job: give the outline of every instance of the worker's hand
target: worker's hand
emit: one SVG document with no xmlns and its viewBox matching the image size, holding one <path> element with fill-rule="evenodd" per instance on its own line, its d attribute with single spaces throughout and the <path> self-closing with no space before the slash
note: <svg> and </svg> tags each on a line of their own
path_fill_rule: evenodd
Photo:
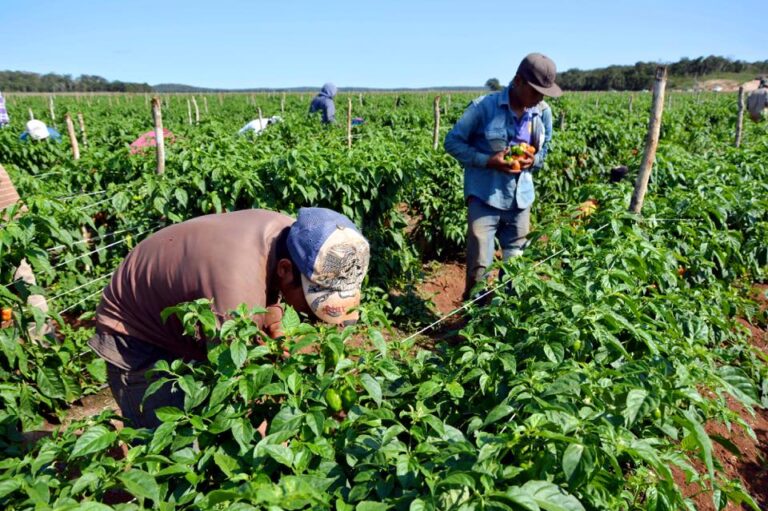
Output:
<svg viewBox="0 0 768 511">
<path fill-rule="evenodd" d="M 486 167 L 506 173 L 511 174 L 519 174 L 521 170 L 522 166 L 516 169 L 513 167 L 512 162 L 509 162 L 504 159 L 509 150 L 505 149 L 504 151 L 497 152 L 491 156 L 486 164 Z"/>
<path fill-rule="evenodd" d="M 525 155 L 517 160 L 519 163 L 521 169 L 528 169 L 533 166 L 535 159 L 535 153 L 530 149 L 525 151 Z"/>
<path fill-rule="evenodd" d="M 267 335 L 274 339 L 281 337 L 284 335 L 281 322 L 284 312 L 283 308 L 281 304 L 276 304 L 265 307 L 267 311 L 264 316 L 264 330 Z"/>
</svg>

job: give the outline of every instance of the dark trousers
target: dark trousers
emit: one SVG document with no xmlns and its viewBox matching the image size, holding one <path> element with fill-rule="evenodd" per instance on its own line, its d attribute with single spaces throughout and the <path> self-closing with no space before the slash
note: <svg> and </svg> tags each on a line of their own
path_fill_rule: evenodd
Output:
<svg viewBox="0 0 768 511">
<path fill-rule="evenodd" d="M 167 406 L 173 406 L 183 410 L 184 394 L 182 390 L 177 387 L 173 388 L 172 383 L 166 383 L 153 393 L 144 399 L 147 388 L 159 378 L 155 377 L 148 377 L 146 373 L 148 369 L 133 371 L 126 371 L 107 362 L 108 382 L 113 395 L 123 415 L 128 421 L 127 426 L 138 428 L 155 428 L 161 424 L 155 413 L 155 409 Z"/>
</svg>

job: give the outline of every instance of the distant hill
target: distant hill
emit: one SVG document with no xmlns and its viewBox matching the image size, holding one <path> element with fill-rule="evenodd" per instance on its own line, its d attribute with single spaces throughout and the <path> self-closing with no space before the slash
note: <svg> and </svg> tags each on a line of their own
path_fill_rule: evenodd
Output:
<svg viewBox="0 0 768 511">
<path fill-rule="evenodd" d="M 0 71 L 0 91 L 21 92 L 115 92 L 204 93 L 229 92 L 237 93 L 276 92 L 312 93 L 319 90 L 319 86 L 280 88 L 255 87 L 236 89 L 203 88 L 184 84 L 160 84 L 152 86 L 145 83 L 110 81 L 96 75 L 82 75 L 76 78 L 69 75 L 43 74 L 21 71 Z M 768 61 L 748 62 L 715 56 L 684 58 L 674 63 L 666 63 L 668 70 L 668 88 L 693 89 L 706 88 L 705 82 L 715 80 L 734 80 L 738 83 L 753 80 L 760 75 L 768 75 Z M 639 62 L 633 65 L 617 65 L 591 70 L 570 69 L 558 74 L 557 81 L 563 89 L 578 91 L 623 90 L 643 90 L 652 87 L 657 62 Z M 340 87 L 342 92 L 453 91 L 480 91 L 489 89 L 479 86 L 440 86 L 411 88 Z"/>
<path fill-rule="evenodd" d="M 319 87 L 296 87 L 274 88 L 259 88 L 227 89 L 205 88 L 198 87 L 181 84 L 160 84 L 152 86 L 153 90 L 160 93 L 215 93 L 219 92 L 240 93 L 286 92 L 297 93 L 313 93 L 319 91 Z M 353 87 L 339 87 L 339 91 L 346 92 L 383 92 L 414 91 L 465 91 L 484 90 L 484 87 L 474 86 L 445 86 L 414 88 L 385 88 Z"/>
</svg>

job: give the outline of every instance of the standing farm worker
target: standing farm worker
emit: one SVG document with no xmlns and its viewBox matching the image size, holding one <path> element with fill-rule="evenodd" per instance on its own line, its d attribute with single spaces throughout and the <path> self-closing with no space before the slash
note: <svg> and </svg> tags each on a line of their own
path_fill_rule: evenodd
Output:
<svg viewBox="0 0 768 511">
<path fill-rule="evenodd" d="M 7 111 L 4 96 L 3 98 L 2 93 L 0 93 L 0 128 L 4 127 L 10 123 L 10 120 Z"/>
<path fill-rule="evenodd" d="M 466 280 L 464 299 L 469 299 L 476 284 L 486 281 L 488 267 L 493 263 L 495 238 L 499 238 L 503 256 L 505 260 L 522 254 L 530 226 L 530 213 L 534 198 L 533 173 L 541 169 L 544 162 L 546 132 L 539 105 L 544 96 L 558 97 L 563 93 L 556 83 L 556 65 L 551 59 L 539 53 L 531 53 L 522 60 L 511 83 L 501 91 L 492 93 L 472 101 L 445 139 L 445 149 L 464 166 L 464 196 L 468 206 L 467 257 Z"/>
<path fill-rule="evenodd" d="M 26 130 L 20 135 L 19 140 L 26 141 L 30 139 L 36 141 L 44 140 L 50 138 L 57 142 L 61 142 L 61 136 L 59 132 L 53 128 L 49 127 L 43 122 L 38 120 L 32 119 L 26 123 Z"/>
<path fill-rule="evenodd" d="M 337 93 L 337 87 L 332 83 L 327 83 L 322 86 L 321 90 L 313 99 L 309 108 L 309 113 L 321 112 L 322 116 L 322 122 L 325 124 L 335 123 L 335 109 L 334 98 Z"/>
<path fill-rule="evenodd" d="M 109 385 L 124 417 L 135 427 L 156 428 L 160 422 L 153 411 L 162 406 L 183 407 L 183 392 L 169 383 L 147 398 L 142 408 L 141 402 L 151 381 L 144 374 L 160 360 L 206 361 L 206 343 L 216 340 L 185 336 L 180 320 L 172 315 L 164 323 L 160 313 L 168 307 L 202 298 L 210 299 L 219 325 L 225 320 L 227 312 L 244 302 L 249 308 L 264 307 L 268 312 L 252 317 L 259 328 L 272 338 L 280 337 L 284 303 L 299 312 L 331 324 L 346 325 L 356 322 L 362 282 L 368 270 L 369 244 L 347 216 L 325 208 L 301 208 L 296 220 L 281 213 L 258 209 L 203 216 L 164 228 L 138 244 L 118 267 L 104 291 L 96 313 L 96 333 L 88 343 L 107 363 Z"/>
<path fill-rule="evenodd" d="M 765 119 L 766 113 L 768 110 L 768 77 L 764 77 L 760 79 L 758 88 L 750 93 L 747 102 L 747 106 L 750 116 L 754 122 L 759 122 Z"/>
</svg>

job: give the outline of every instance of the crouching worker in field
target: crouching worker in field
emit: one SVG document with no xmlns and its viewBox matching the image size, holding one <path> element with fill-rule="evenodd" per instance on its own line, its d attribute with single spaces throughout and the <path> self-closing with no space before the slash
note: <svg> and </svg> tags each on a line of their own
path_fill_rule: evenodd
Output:
<svg viewBox="0 0 768 511">
<path fill-rule="evenodd" d="M 321 90 L 313 99 L 308 110 L 310 114 L 320 112 L 322 117 L 322 122 L 325 124 L 331 124 L 335 122 L 335 107 L 334 98 L 337 93 L 337 87 L 332 83 L 327 83 L 322 86 Z"/>
<path fill-rule="evenodd" d="M 511 83 L 501 91 L 473 100 L 444 140 L 445 149 L 464 166 L 464 195 L 468 209 L 467 254 L 466 280 L 464 299 L 471 299 L 474 286 L 481 282 L 485 282 L 488 270 L 493 261 L 495 249 L 495 237 L 499 239 L 504 260 L 523 254 L 530 226 L 530 215 L 534 197 L 533 173 L 543 166 L 548 141 L 551 136 L 551 111 L 549 126 L 550 134 L 546 133 L 540 104 L 545 96 L 558 97 L 563 93 L 555 82 L 556 70 L 554 62 L 543 54 L 531 53 L 522 60 Z"/>
<path fill-rule="evenodd" d="M 43 122 L 38 120 L 32 119 L 26 123 L 25 131 L 21 133 L 19 139 L 23 141 L 31 140 L 38 141 L 49 139 L 59 142 L 61 141 L 61 135 L 56 129 L 49 127 Z"/>
<path fill-rule="evenodd" d="M 351 309 L 359 305 L 362 282 L 367 272 L 369 259 L 369 243 L 346 216 L 325 208 L 301 208 L 296 220 L 280 213 L 264 210 L 248 210 L 203 216 L 164 228 L 138 244 L 118 267 L 104 291 L 96 315 L 96 334 L 88 343 L 107 363 L 109 385 L 123 415 L 133 427 L 156 428 L 160 423 L 154 411 L 162 406 L 174 406 L 183 409 L 184 392 L 168 383 L 140 404 L 150 383 L 145 374 L 158 360 L 206 361 L 206 339 L 185 336 L 180 321 L 173 315 L 164 323 L 160 314 L 165 308 L 201 298 L 210 299 L 219 323 L 224 321 L 226 313 L 242 303 L 267 308 L 267 313 L 253 318 L 261 330 L 273 338 L 281 336 L 282 303 L 311 318 L 338 325 L 354 324 L 359 314 Z"/>
</svg>

